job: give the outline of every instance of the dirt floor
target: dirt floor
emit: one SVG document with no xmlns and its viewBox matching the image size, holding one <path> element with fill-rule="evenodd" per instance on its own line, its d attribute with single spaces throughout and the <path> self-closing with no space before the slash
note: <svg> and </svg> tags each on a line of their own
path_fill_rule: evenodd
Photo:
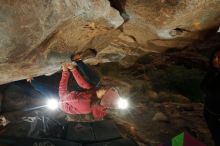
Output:
<svg viewBox="0 0 220 146">
<path fill-rule="evenodd" d="M 208 129 L 203 116 L 203 105 L 198 103 L 183 104 L 177 103 L 160 103 L 162 104 L 154 103 L 149 104 L 141 104 L 131 109 L 125 113 L 121 112 L 113 115 L 114 120 L 115 120 L 122 132 L 126 135 L 128 132 L 130 136 L 135 137 L 135 140 L 142 146 L 157 146 L 161 143 L 165 142 L 183 132 L 187 132 L 199 140 L 203 142 L 208 146 L 214 146 Z"/>
</svg>

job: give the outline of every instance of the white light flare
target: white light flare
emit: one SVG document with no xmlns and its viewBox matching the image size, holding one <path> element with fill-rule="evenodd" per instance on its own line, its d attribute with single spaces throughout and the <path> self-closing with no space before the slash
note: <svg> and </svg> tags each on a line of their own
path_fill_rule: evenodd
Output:
<svg viewBox="0 0 220 146">
<path fill-rule="evenodd" d="M 127 99 L 123 98 L 119 98 L 117 102 L 117 108 L 120 109 L 124 110 L 128 108 L 129 107 L 129 103 Z"/>
<path fill-rule="evenodd" d="M 48 99 L 47 102 L 47 108 L 51 110 L 55 110 L 58 109 L 59 105 L 58 100 L 51 98 L 53 99 Z"/>
</svg>

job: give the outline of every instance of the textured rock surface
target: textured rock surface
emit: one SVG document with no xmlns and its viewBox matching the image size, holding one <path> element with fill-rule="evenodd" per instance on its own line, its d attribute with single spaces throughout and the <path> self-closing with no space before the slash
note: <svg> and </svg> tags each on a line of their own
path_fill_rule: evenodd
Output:
<svg viewBox="0 0 220 146">
<path fill-rule="evenodd" d="M 213 26 L 219 26 L 219 1 L 215 0 L 208 1 L 204 0 L 199 1 L 193 0 L 194 1 L 186 0 L 161 0 L 163 1 L 157 0 L 136 0 L 134 1 L 127 1 L 126 9 L 129 16 L 130 16 L 130 20 L 124 26 L 124 32 L 131 35 L 135 37 L 137 41 L 143 44 L 146 44 L 148 40 L 147 38 L 154 36 L 147 34 L 150 32 L 155 35 L 155 38 L 172 39 L 179 37 L 188 37 L 192 38 L 197 36 L 200 30 L 208 29 Z"/>
<path fill-rule="evenodd" d="M 192 44 L 192 42 L 203 39 L 206 34 L 211 32 L 210 29 L 218 29 L 220 22 L 220 2 L 217 0 L 131 0 L 109 0 L 93 0 L 89 1 L 85 0 L 59 0 L 55 1 L 47 0 L 34 0 L 30 1 L 24 0 L 9 0 L 0 2 L 0 72 L 1 76 L 0 80 L 0 84 L 27 78 L 29 76 L 37 76 L 57 71 L 63 61 L 67 60 L 72 52 L 82 51 L 89 47 L 95 48 L 98 53 L 97 57 L 88 61 L 88 63 L 94 64 L 106 62 L 113 62 L 117 61 L 126 66 L 130 66 L 140 56 L 144 53 L 151 52 L 161 52 L 168 48 L 183 48 Z"/>
<path fill-rule="evenodd" d="M 35 76 L 58 70 L 61 62 L 69 58 L 71 52 L 75 52 L 78 49 L 83 49 L 86 44 L 94 37 L 105 33 L 121 25 L 124 21 L 117 11 L 110 7 L 110 3 L 106 0 L 93 1 L 81 0 L 79 1 L 75 0 L 62 0 L 54 1 L 36 0 L 30 1 L 22 0 L 8 1 L 1 1 L 0 10 L 0 64 L 0 73 L 1 75 L 0 84 L 25 78 L 28 76 Z"/>
</svg>

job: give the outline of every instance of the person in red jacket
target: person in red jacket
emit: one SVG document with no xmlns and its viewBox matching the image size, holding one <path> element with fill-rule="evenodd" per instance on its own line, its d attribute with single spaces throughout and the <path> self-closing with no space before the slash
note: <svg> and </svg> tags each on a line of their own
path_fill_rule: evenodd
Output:
<svg viewBox="0 0 220 146">
<path fill-rule="evenodd" d="M 71 63 L 65 63 L 62 67 L 62 75 L 59 86 L 60 105 L 60 109 L 64 112 L 70 115 L 79 115 L 77 116 L 83 115 L 92 114 L 95 120 L 99 120 L 105 118 L 103 117 L 107 115 L 106 111 L 108 108 L 112 108 L 116 105 L 116 101 L 119 96 L 118 91 L 113 88 L 97 88 L 97 81 L 99 80 L 96 80 L 96 84 L 89 83 L 82 74 L 83 71 L 80 72 L 80 69 L 83 70 L 85 75 L 87 70 L 87 78 L 91 77 L 93 76 L 88 76 L 88 72 L 92 72 L 91 71 L 82 61 L 83 60 L 77 59 L 79 60 L 75 61 L 77 66 L 76 66 Z M 80 87 L 84 89 L 83 91 L 73 91 L 69 92 L 67 89 L 70 72 L 71 72 L 77 83 Z"/>
</svg>

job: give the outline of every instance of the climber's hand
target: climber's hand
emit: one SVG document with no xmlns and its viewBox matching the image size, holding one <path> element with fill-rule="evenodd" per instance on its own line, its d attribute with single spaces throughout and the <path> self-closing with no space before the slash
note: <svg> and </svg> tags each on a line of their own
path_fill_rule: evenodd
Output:
<svg viewBox="0 0 220 146">
<path fill-rule="evenodd" d="M 67 68 L 71 70 L 76 66 L 71 63 L 67 63 Z"/>
<path fill-rule="evenodd" d="M 32 78 L 31 76 L 27 78 L 26 81 L 30 83 L 31 83 L 32 79 L 33 81 L 33 76 Z"/>
<path fill-rule="evenodd" d="M 64 71 L 68 71 L 67 64 L 68 63 L 63 63 L 62 66 L 62 70 Z"/>
</svg>

